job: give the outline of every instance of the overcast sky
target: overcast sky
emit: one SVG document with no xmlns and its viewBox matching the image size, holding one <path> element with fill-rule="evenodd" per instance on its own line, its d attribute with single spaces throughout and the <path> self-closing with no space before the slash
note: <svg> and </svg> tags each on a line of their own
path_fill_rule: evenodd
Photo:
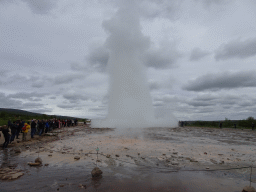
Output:
<svg viewBox="0 0 256 192">
<path fill-rule="evenodd" d="M 156 115 L 162 114 L 165 109 L 171 111 L 180 120 L 219 120 L 227 118 L 232 119 L 244 119 L 250 116 L 256 116 L 256 0 L 137 0 L 135 5 L 139 8 L 141 30 L 143 35 L 149 39 L 150 44 L 146 52 L 141 55 L 141 59 L 146 67 L 146 72 L 152 100 Z M 120 5 L 121 0 L 46 0 L 42 1 L 28 0 L 0 0 L 0 108 L 13 108 L 48 114 L 67 115 L 86 118 L 102 118 L 107 115 L 108 103 L 108 82 L 107 63 L 110 56 L 105 42 L 109 34 L 104 28 L 104 22 L 114 17 Z"/>
</svg>

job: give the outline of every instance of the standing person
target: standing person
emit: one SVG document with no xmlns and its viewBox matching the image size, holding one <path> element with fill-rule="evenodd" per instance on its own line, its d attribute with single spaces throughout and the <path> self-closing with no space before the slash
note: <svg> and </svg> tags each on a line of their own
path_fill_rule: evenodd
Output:
<svg viewBox="0 0 256 192">
<path fill-rule="evenodd" d="M 45 132 L 46 134 L 49 130 L 49 122 L 47 120 L 45 123 Z"/>
<path fill-rule="evenodd" d="M 46 122 L 43 118 L 42 123 L 43 125 L 42 134 L 45 133 L 45 124 Z"/>
<path fill-rule="evenodd" d="M 58 123 L 58 127 L 60 130 L 61 124 L 61 122 L 59 118 Z"/>
<path fill-rule="evenodd" d="M 252 124 L 252 129 L 253 131 L 255 126 L 253 122 Z"/>
<path fill-rule="evenodd" d="M 39 120 L 38 124 L 39 130 L 39 135 L 40 137 L 43 132 L 44 126 L 44 125 L 42 121 L 43 120 Z"/>
<path fill-rule="evenodd" d="M 35 134 L 39 135 L 40 130 L 39 127 L 39 120 L 37 120 L 36 123 L 36 133 Z"/>
<path fill-rule="evenodd" d="M 21 128 L 24 127 L 25 121 L 24 122 L 21 118 Z"/>
<path fill-rule="evenodd" d="M 58 128 L 59 123 L 58 125 L 58 121 L 59 120 L 55 119 L 55 128 Z"/>
<path fill-rule="evenodd" d="M 3 149 L 7 148 L 7 147 L 9 143 L 10 138 L 9 129 L 5 124 L 2 128 L 2 132 L 4 136 L 5 140 L 5 142 L 3 144 Z"/>
<path fill-rule="evenodd" d="M 8 121 L 8 128 L 12 128 L 11 127 L 12 124 L 10 118 Z"/>
<path fill-rule="evenodd" d="M 219 127 L 221 130 L 222 128 L 222 122 L 220 122 Z"/>
<path fill-rule="evenodd" d="M 23 133 L 23 137 L 22 140 L 25 141 L 27 140 L 26 136 L 27 136 L 28 131 L 30 128 L 30 123 L 28 122 L 26 123 L 24 123 L 24 125 L 22 129 Z"/>
<path fill-rule="evenodd" d="M 13 124 L 11 126 L 11 133 L 10 144 L 13 140 L 14 141 L 17 130 L 17 129 L 19 125 L 17 122 L 13 121 Z"/>
<path fill-rule="evenodd" d="M 31 138 L 34 138 L 34 135 L 36 131 L 36 124 L 35 120 L 32 120 L 31 125 Z"/>
<path fill-rule="evenodd" d="M 50 131 L 54 130 L 53 129 L 53 124 L 54 126 L 53 120 L 50 120 L 49 124 L 50 126 Z"/>
<path fill-rule="evenodd" d="M 18 125 L 16 133 L 16 139 L 20 139 L 18 138 L 19 136 L 20 131 L 21 132 L 23 126 L 22 125 L 22 120 L 19 120 L 18 123 Z"/>
</svg>

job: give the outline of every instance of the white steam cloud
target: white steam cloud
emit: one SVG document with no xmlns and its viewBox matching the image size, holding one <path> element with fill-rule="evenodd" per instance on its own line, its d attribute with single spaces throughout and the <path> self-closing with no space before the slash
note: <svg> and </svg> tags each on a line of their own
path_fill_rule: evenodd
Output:
<svg viewBox="0 0 256 192">
<path fill-rule="evenodd" d="M 119 5 L 119 9 L 116 14 L 112 19 L 103 22 L 103 28 L 110 34 L 106 41 L 106 46 L 109 50 L 108 70 L 110 75 L 109 105 L 107 118 L 103 120 L 92 120 L 92 127 L 132 128 L 158 127 L 173 127 L 177 126 L 177 120 L 170 114 L 164 119 L 155 119 L 152 101 L 146 79 L 145 68 L 142 63 L 141 58 L 143 54 L 150 47 L 150 39 L 142 34 L 141 29 L 137 2 L 133 0 L 129 1 L 123 1 Z"/>
</svg>

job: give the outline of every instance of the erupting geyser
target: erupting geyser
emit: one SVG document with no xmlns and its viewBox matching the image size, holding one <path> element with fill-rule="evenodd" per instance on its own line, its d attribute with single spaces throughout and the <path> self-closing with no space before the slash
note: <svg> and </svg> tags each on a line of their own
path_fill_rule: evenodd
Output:
<svg viewBox="0 0 256 192">
<path fill-rule="evenodd" d="M 150 39 L 144 36 L 141 31 L 138 9 L 136 5 L 136 1 L 132 0 L 133 1 L 124 1 L 121 4 L 119 9 L 114 17 L 110 20 L 103 22 L 103 26 L 108 33 L 110 34 L 106 41 L 106 46 L 109 50 L 109 54 L 108 67 L 110 78 L 109 105 L 107 118 L 103 120 L 92 120 L 92 127 L 130 128 L 135 127 L 153 127 L 157 126 L 172 127 L 177 126 L 177 121 L 171 114 L 165 119 L 156 119 L 154 115 L 153 107 L 148 86 L 147 85 L 145 70 L 146 70 L 141 61 L 141 55 L 150 47 Z"/>
</svg>

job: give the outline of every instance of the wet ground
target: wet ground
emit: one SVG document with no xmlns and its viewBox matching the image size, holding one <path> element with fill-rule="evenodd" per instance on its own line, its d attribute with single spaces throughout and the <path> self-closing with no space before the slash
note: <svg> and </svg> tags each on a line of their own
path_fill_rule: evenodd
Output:
<svg viewBox="0 0 256 192">
<path fill-rule="evenodd" d="M 247 130 L 225 129 L 201 128 L 164 128 L 130 129 L 119 130 L 113 129 L 91 129 L 81 126 L 73 128 L 59 130 L 56 136 L 48 136 L 48 138 L 37 142 L 25 143 L 21 145 L 22 153 L 16 153 L 11 148 L 0 152 L 0 163 L 1 167 L 14 167 L 23 171 L 24 175 L 16 180 L 8 181 L 2 181 L 0 184 L 0 191 L 184 191 L 191 192 L 206 191 L 210 192 L 223 191 L 231 191 L 238 192 L 242 191 L 243 187 L 249 185 L 250 173 L 250 168 L 239 169 L 242 167 L 255 166 L 256 157 L 255 153 L 256 131 Z M 96 180 L 91 178 L 91 170 L 97 165 L 103 172 L 103 177 Z M 43 166 L 39 167 L 30 167 L 27 163 L 35 160 L 39 155 L 43 162 Z M 252 186 L 256 187 L 256 169 L 253 169 L 252 176 Z M 228 169 L 230 168 L 239 168 L 234 170 L 213 171 L 217 169 Z M 80 160 L 74 160 L 74 156 L 79 156 Z M 96 150 L 98 148 L 98 156 Z"/>
</svg>

